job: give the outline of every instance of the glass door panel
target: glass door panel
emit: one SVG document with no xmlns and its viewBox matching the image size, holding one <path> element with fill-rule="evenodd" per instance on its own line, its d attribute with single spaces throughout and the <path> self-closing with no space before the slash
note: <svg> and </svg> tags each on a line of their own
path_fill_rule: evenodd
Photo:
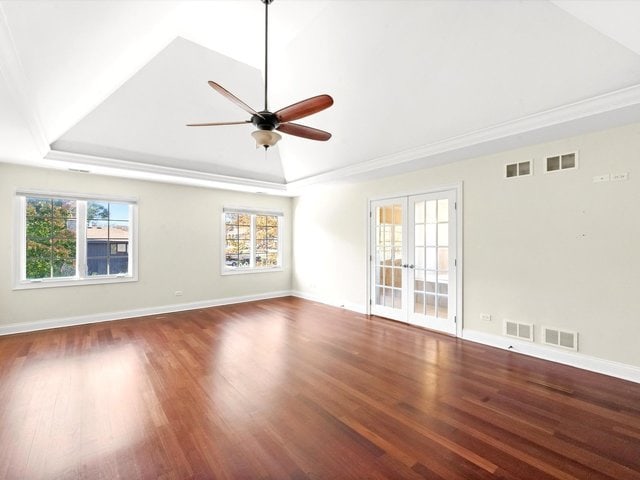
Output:
<svg viewBox="0 0 640 480">
<path fill-rule="evenodd" d="M 372 250 L 375 254 L 372 281 L 372 286 L 374 293 L 372 297 L 372 314 L 379 315 L 400 320 L 404 319 L 406 307 L 405 279 L 406 273 L 403 260 L 405 256 L 405 227 L 406 197 L 372 203 L 372 232 L 376 232 L 372 241 Z"/>
<path fill-rule="evenodd" d="M 429 328 L 455 334 L 455 321 L 453 313 L 449 310 L 451 291 L 449 284 L 449 273 L 454 267 L 455 245 L 450 244 L 455 237 L 455 221 L 453 204 L 455 200 L 455 192 L 444 192 L 409 197 L 409 209 L 413 224 L 409 225 L 414 243 L 410 246 L 408 259 L 409 267 L 409 282 L 414 291 L 409 297 L 413 303 L 409 308 L 409 322 Z"/>
</svg>

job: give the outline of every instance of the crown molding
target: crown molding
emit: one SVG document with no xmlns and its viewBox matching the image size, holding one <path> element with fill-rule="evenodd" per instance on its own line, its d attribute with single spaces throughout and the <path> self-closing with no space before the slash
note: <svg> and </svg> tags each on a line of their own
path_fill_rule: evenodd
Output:
<svg viewBox="0 0 640 480">
<path fill-rule="evenodd" d="M 215 188 L 256 193 L 265 193 L 284 196 L 288 196 L 286 185 L 280 183 L 228 176 L 183 169 L 129 161 L 112 158 L 79 154 L 56 150 L 51 150 L 46 154 L 43 166 L 95 174 L 116 176 L 149 181 L 153 181 L 211 188 Z"/>
<path fill-rule="evenodd" d="M 493 141 L 504 139 L 518 135 L 582 119 L 628 107 L 640 105 L 640 84 L 615 91 L 509 121 L 432 143 L 376 158 L 356 164 L 286 183 L 289 192 L 298 192 L 305 187 L 315 184 L 335 181 L 412 161 L 431 157 Z"/>
<path fill-rule="evenodd" d="M 21 61 L 17 52 L 4 10 L 0 1 L 0 74 L 4 78 L 23 117 L 27 123 L 35 145 L 40 154 L 43 156 L 50 150 L 49 142 L 38 111 L 27 88 L 28 82 Z"/>
</svg>

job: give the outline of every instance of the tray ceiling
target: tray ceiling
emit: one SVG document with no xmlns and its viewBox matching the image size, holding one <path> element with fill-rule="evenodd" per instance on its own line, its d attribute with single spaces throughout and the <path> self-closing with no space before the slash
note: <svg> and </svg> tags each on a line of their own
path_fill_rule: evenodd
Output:
<svg viewBox="0 0 640 480">
<path fill-rule="evenodd" d="M 76 165 L 100 173 L 131 175 L 155 171 L 163 180 L 192 181 L 282 193 L 314 182 L 362 178 L 419 168 L 583 131 L 640 120 L 640 35 L 636 31 L 640 10 L 628 2 L 380 1 L 302 2 L 276 0 L 270 10 L 270 107 L 277 109 L 316 94 L 329 93 L 335 98 L 334 107 L 299 122 L 332 132 L 333 138 L 326 144 L 287 136 L 266 154 L 254 148 L 250 126 L 186 128 L 188 122 L 245 120 L 246 114 L 207 86 L 213 79 L 257 109 L 262 105 L 263 5 L 257 0 L 242 2 L 0 2 L 0 40 L 9 39 L 0 50 L 0 97 L 13 106 L 0 112 L 0 125 L 11 126 L 12 142 L 0 146 L 0 160 L 60 167 Z"/>
</svg>

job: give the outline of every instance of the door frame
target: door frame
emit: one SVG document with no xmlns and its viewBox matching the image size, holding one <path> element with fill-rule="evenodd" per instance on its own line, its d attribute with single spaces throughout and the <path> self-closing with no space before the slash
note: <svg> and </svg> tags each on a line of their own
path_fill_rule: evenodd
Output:
<svg viewBox="0 0 640 480">
<path fill-rule="evenodd" d="M 450 184 L 445 184 L 427 188 L 395 192 L 373 196 L 367 198 L 366 230 L 367 230 L 366 266 L 366 314 L 371 316 L 372 301 L 371 286 L 371 260 L 373 253 L 371 249 L 371 221 L 373 214 L 372 203 L 381 200 L 418 195 L 437 193 L 445 191 L 454 191 L 456 207 L 455 211 L 456 229 L 456 273 L 455 277 L 456 285 L 456 337 L 462 337 L 462 333 L 464 321 L 463 308 L 463 272 L 464 268 L 463 253 L 463 181 Z"/>
</svg>

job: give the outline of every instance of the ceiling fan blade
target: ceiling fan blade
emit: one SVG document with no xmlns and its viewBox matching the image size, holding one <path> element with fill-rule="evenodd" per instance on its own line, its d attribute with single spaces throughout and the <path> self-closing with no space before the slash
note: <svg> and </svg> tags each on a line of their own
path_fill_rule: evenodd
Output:
<svg viewBox="0 0 640 480">
<path fill-rule="evenodd" d="M 334 103 L 331 96 L 324 94 L 303 100 L 275 112 L 276 117 L 280 123 L 288 122 L 302 118 L 319 112 L 329 107 Z"/>
<path fill-rule="evenodd" d="M 309 139 L 321 141 L 326 141 L 330 139 L 332 135 L 329 133 L 321 130 L 306 126 L 298 124 L 292 123 L 283 123 L 278 126 L 277 130 L 288 134 Z"/>
<path fill-rule="evenodd" d="M 189 124 L 185 125 L 191 127 L 208 126 L 218 126 L 231 125 L 235 125 L 251 123 L 250 119 L 245 121 L 231 122 L 203 123 L 199 123 Z"/>
<path fill-rule="evenodd" d="M 244 110 L 249 113 L 253 115 L 257 115 L 262 118 L 262 116 L 257 112 L 226 89 L 218 84 L 212 81 L 208 81 L 208 83 L 212 88 Z"/>
</svg>

